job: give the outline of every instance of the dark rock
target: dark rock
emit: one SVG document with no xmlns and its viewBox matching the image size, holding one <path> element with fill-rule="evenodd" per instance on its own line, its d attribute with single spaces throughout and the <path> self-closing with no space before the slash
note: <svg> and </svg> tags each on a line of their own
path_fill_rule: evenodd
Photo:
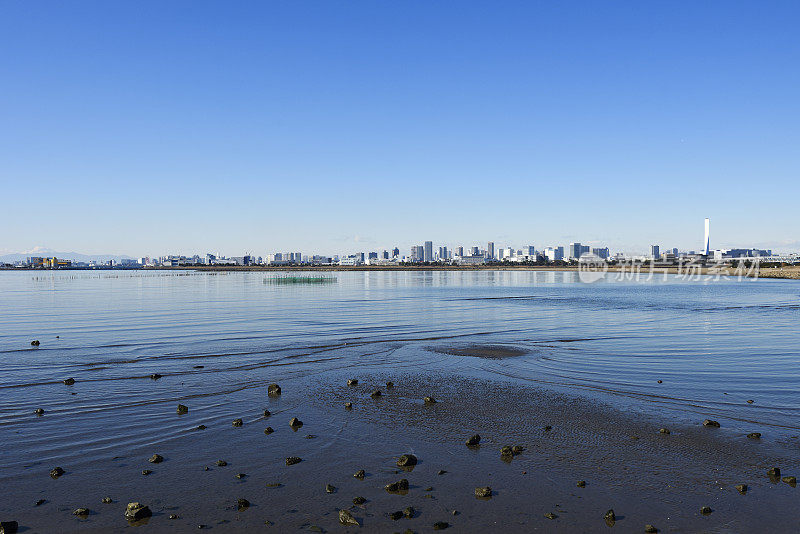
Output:
<svg viewBox="0 0 800 534">
<path fill-rule="evenodd" d="M 354 505 L 362 505 L 367 502 L 367 499 L 361 496 L 360 496 L 353 498 L 353 500 L 352 501 Z"/>
<path fill-rule="evenodd" d="M 158 454 L 154 454 L 147 460 L 151 463 L 159 463 L 163 462 L 164 458 L 160 455 Z"/>
<path fill-rule="evenodd" d="M 195 428 L 198 430 L 205 430 L 207 428 L 206 425 L 204 425 L 202 424 Z"/>
<path fill-rule="evenodd" d="M 348 379 L 347 381 L 347 385 L 350 386 L 355 386 L 359 383 L 357 379 Z"/>
<path fill-rule="evenodd" d="M 501 456 L 506 457 L 512 457 L 513 455 L 513 451 L 511 446 L 503 446 L 500 451 Z"/>
<path fill-rule="evenodd" d="M 646 524 L 648 525 L 645 525 L 645 532 L 649 534 L 654 534 L 658 532 L 658 529 L 654 526 L 650 524 Z"/>
<path fill-rule="evenodd" d="M 334 486 L 330 484 L 327 484 L 325 488 L 326 492 L 326 493 L 331 494 L 336 492 L 337 490 L 338 489 Z"/>
<path fill-rule="evenodd" d="M 113 500 L 109 497 L 105 497 L 101 499 L 101 502 L 104 504 L 109 504 L 113 502 Z"/>
<path fill-rule="evenodd" d="M 576 485 L 579 487 L 583 488 L 586 486 L 586 482 L 583 480 L 579 480 Z"/>
<path fill-rule="evenodd" d="M 129 521 L 138 521 L 152 516 L 152 513 L 149 507 L 138 502 L 132 502 L 128 503 L 124 514 L 125 519 Z"/>
<path fill-rule="evenodd" d="M 287 457 L 285 461 L 286 465 L 289 466 L 297 464 L 301 462 L 303 460 L 299 457 Z"/>
<path fill-rule="evenodd" d="M 385 385 L 386 385 L 387 389 L 390 389 L 394 387 L 394 385 L 392 381 L 387 381 Z"/>
<path fill-rule="evenodd" d="M 240 418 L 233 420 L 232 425 L 234 427 L 239 427 L 243 426 L 243 420 Z"/>
<path fill-rule="evenodd" d="M 747 436 L 747 438 L 754 439 L 760 439 L 762 435 L 761 433 L 757 432 L 752 432 L 754 433 L 749 433 Z"/>
<path fill-rule="evenodd" d="M 192 367 L 195 369 L 202 369 L 206 366 L 202 365 L 196 365 Z"/>
<path fill-rule="evenodd" d="M 479 487 L 475 488 L 474 493 L 476 497 L 483 498 L 488 498 L 492 496 L 492 491 L 491 487 L 487 486 L 485 487 Z"/>
<path fill-rule="evenodd" d="M 267 483 L 266 486 L 268 488 L 278 488 L 282 486 L 282 484 L 280 483 Z"/>
<path fill-rule="evenodd" d="M 245 510 L 250 507 L 250 502 L 246 499 L 242 498 L 238 498 L 237 501 L 237 510 L 241 512 Z"/>
<path fill-rule="evenodd" d="M 739 484 L 735 486 L 735 488 L 739 493 L 743 494 L 747 492 L 748 486 L 745 484 Z"/>
<path fill-rule="evenodd" d="M 713 511 L 710 507 L 706 506 L 702 506 L 700 510 L 700 513 L 704 515 L 708 515 L 712 513 Z"/>
<path fill-rule="evenodd" d="M 271 412 L 267 409 L 266 408 L 263 412 L 263 417 L 269 417 L 271 414 Z"/>
<path fill-rule="evenodd" d="M 786 483 L 793 486 L 797 484 L 797 480 L 795 476 L 783 476 L 781 480 L 785 483 Z"/>
<path fill-rule="evenodd" d="M 384 487 L 387 492 L 401 492 L 409 490 L 409 483 L 407 479 L 401 479 L 401 480 L 389 484 Z"/>
<path fill-rule="evenodd" d="M 525 447 L 518 445 L 516 445 L 512 447 L 512 454 L 515 456 L 521 454 L 525 449 Z"/>
<path fill-rule="evenodd" d="M 272 397 L 276 397 L 281 395 L 281 387 L 277 384 L 272 383 L 268 387 L 268 396 Z"/>
<path fill-rule="evenodd" d="M 427 396 L 423 398 L 425 404 L 429 404 L 428 405 L 437 403 L 436 399 L 430 396 Z"/>
<path fill-rule="evenodd" d="M 153 374 L 151 374 L 150 377 L 153 380 L 157 380 L 161 378 L 162 376 L 161 374 L 155 373 Z"/>
<path fill-rule="evenodd" d="M 38 346 L 40 345 L 40 341 L 39 340 L 35 340 L 31 342 L 31 346 Z"/>
<path fill-rule="evenodd" d="M 73 378 L 69 378 L 67 379 L 66 379 L 62 382 L 66 385 L 74 385 L 75 383 L 75 379 Z"/>
<path fill-rule="evenodd" d="M 147 476 L 151 474 L 152 472 L 151 470 L 147 469 L 141 471 L 143 476 Z"/>
<path fill-rule="evenodd" d="M 79 508 L 73 511 L 73 515 L 81 517 L 85 517 L 89 515 L 91 511 L 87 508 Z"/>
<path fill-rule="evenodd" d="M 228 465 L 226 461 L 220 459 L 215 462 L 217 466 L 222 467 L 226 466 Z"/>
<path fill-rule="evenodd" d="M 703 421 L 703 425 L 707 427 L 712 427 L 719 428 L 720 424 L 716 421 L 708 419 L 707 419 Z"/>
<path fill-rule="evenodd" d="M 40 499 L 36 501 L 35 506 L 40 506 L 46 502 L 46 500 L 44 499 Z"/>
<path fill-rule="evenodd" d="M 178 410 L 176 410 L 178 414 L 184 414 L 188 413 L 189 410 L 187 406 L 180 404 L 178 404 L 177 409 Z"/>
<path fill-rule="evenodd" d="M 434 488 L 430 486 L 424 489 L 424 491 L 429 492 L 434 490 Z"/>
<path fill-rule="evenodd" d="M 265 427 L 264 433 L 268 435 L 269 434 L 273 433 L 275 431 L 271 428 L 273 427 L 267 427 L 266 429 Z"/>
<path fill-rule="evenodd" d="M 343 525 L 347 526 L 349 525 L 360 526 L 360 522 L 347 510 L 339 510 L 339 522 Z"/>
<path fill-rule="evenodd" d="M 375 390 L 369 395 L 373 398 L 378 398 L 382 396 L 382 392 L 379 390 Z"/>
<path fill-rule="evenodd" d="M 442 530 L 447 529 L 450 525 L 446 522 L 440 521 L 433 524 L 433 529 L 436 530 Z"/>
<path fill-rule="evenodd" d="M 403 516 L 403 512 L 401 511 L 390 512 L 389 516 L 391 519 L 396 521 L 397 520 L 401 519 Z"/>
<path fill-rule="evenodd" d="M 437 475 L 442 475 L 447 473 L 447 471 L 445 470 L 439 470 L 437 473 Z"/>
<path fill-rule="evenodd" d="M 235 478 L 239 479 L 243 479 L 246 478 L 247 475 L 244 473 L 237 473 L 235 476 Z"/>
<path fill-rule="evenodd" d="M 305 439 L 316 439 L 317 437 L 318 436 L 313 434 L 309 434 L 305 436 Z"/>
<path fill-rule="evenodd" d="M 169 517 L 170 520 L 174 520 L 179 519 L 179 516 L 175 514 L 170 514 Z"/>
<path fill-rule="evenodd" d="M 303 426 L 303 423 L 298 418 L 294 417 L 289 422 L 290 427 L 295 428 L 299 428 Z"/>
<path fill-rule="evenodd" d="M 413 466 L 417 464 L 417 459 L 415 455 L 411 454 L 402 454 L 395 464 L 400 467 L 406 467 Z"/>
<path fill-rule="evenodd" d="M 409 506 L 403 510 L 403 516 L 410 519 L 414 517 L 416 513 L 416 511 L 413 507 Z"/>
<path fill-rule="evenodd" d="M 362 469 L 362 470 L 357 471 L 353 476 L 358 479 L 363 480 L 365 477 L 365 470 Z"/>
<path fill-rule="evenodd" d="M 345 404 L 345 408 L 348 410 L 352 410 L 353 407 L 352 402 L 346 402 Z"/>
<path fill-rule="evenodd" d="M 0 524 L 0 534 L 16 534 L 18 531 L 18 521 L 2 521 Z"/>
<path fill-rule="evenodd" d="M 63 475 L 66 472 L 60 467 L 56 467 L 50 471 L 50 476 L 55 479 Z"/>
<path fill-rule="evenodd" d="M 552 430 L 552 426 L 548 425 L 544 427 L 544 431 L 548 432 Z"/>
<path fill-rule="evenodd" d="M 773 467 L 767 471 L 768 476 L 772 478 L 780 478 L 781 474 L 781 470 L 777 467 Z"/>
<path fill-rule="evenodd" d="M 551 512 L 548 512 L 544 514 L 544 518 L 545 517 L 552 520 L 557 518 L 558 516 L 555 514 Z"/>
<path fill-rule="evenodd" d="M 670 433 L 669 429 L 665 428 L 662 428 L 658 431 L 662 434 L 670 434 Z"/>
<path fill-rule="evenodd" d="M 472 447 L 477 446 L 480 442 L 480 435 L 476 434 L 467 439 L 466 444 L 468 447 Z"/>
<path fill-rule="evenodd" d="M 661 384 L 662 382 L 663 384 L 662 380 L 657 380 L 657 383 Z"/>
<path fill-rule="evenodd" d="M 753 404 L 754 402 L 754 400 L 747 400 L 746 402 L 749 404 Z"/>
<path fill-rule="evenodd" d="M 34 412 L 37 416 L 40 416 L 44 415 L 45 411 L 41 408 L 37 408 Z"/>
<path fill-rule="evenodd" d="M 615 513 L 613 509 L 609 509 L 604 515 L 603 517 L 607 525 L 612 526 L 613 526 L 616 521 L 616 518 Z"/>
</svg>

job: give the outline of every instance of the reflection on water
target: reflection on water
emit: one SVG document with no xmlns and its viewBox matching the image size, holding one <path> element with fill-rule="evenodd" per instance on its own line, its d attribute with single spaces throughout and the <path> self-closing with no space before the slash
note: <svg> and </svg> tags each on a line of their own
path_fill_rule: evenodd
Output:
<svg viewBox="0 0 800 534">
<path fill-rule="evenodd" d="M 0 433 L 10 437 L 40 404 L 49 414 L 75 414 L 81 423 L 106 430 L 81 436 L 97 450 L 122 442 L 133 445 L 167 438 L 185 430 L 170 416 L 153 424 L 129 420 L 123 432 L 108 431 L 110 423 L 147 405 L 192 399 L 210 417 L 226 413 L 228 394 L 295 377 L 316 376 L 332 370 L 380 368 L 418 372 L 446 372 L 515 381 L 603 396 L 625 406 L 646 406 L 728 416 L 741 422 L 754 421 L 796 433 L 799 410 L 796 393 L 800 382 L 800 352 L 796 343 L 800 329 L 800 286 L 793 280 L 683 282 L 673 277 L 642 283 L 616 281 L 610 276 L 596 284 L 581 284 L 575 272 L 512 271 L 352 272 L 334 273 L 337 283 L 314 285 L 275 285 L 262 283 L 269 273 L 206 273 L 153 271 L 149 272 L 0 272 Z M 13 445 L 27 456 L 57 458 L 74 450 L 76 444 L 53 431 L 15 436 Z M 471 347 L 498 357 L 465 358 Z M 66 378 L 75 378 L 75 387 L 62 384 Z M 159 381 L 149 380 L 152 373 L 164 375 Z"/>
</svg>

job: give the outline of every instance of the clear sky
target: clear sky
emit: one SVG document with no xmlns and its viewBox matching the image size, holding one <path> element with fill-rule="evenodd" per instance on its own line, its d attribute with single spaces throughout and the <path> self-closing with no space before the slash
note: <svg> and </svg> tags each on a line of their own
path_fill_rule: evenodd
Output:
<svg viewBox="0 0 800 534">
<path fill-rule="evenodd" d="M 0 1 L 0 253 L 24 251 L 39 245 L 62 251 L 140 255 L 218 252 L 230 255 L 287 250 L 335 253 L 409 246 L 430 239 L 437 245 L 564 245 L 571 241 L 608 244 L 613 250 L 644 251 L 650 243 L 696 250 L 701 246 L 704 216 L 712 218 L 712 247 L 756 245 L 800 251 L 800 2 L 485 1 L 219 2 L 196 1 L 60 2 Z"/>
</svg>

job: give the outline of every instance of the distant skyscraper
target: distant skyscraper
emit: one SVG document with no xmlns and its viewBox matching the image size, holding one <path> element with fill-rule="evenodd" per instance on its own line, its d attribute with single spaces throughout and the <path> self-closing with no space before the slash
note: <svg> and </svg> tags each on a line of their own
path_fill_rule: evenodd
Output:
<svg viewBox="0 0 800 534">
<path fill-rule="evenodd" d="M 536 255 L 535 254 L 535 249 L 533 245 L 527 245 L 523 247 L 522 252 L 523 255 L 532 256 Z"/>
<path fill-rule="evenodd" d="M 475 246 L 471 247 L 471 255 L 473 256 L 477 256 L 480 254 L 479 247 Z"/>
<path fill-rule="evenodd" d="M 432 262 L 433 260 L 433 250 L 432 241 L 425 241 L 424 246 L 424 256 L 423 260 L 426 262 Z"/>
<path fill-rule="evenodd" d="M 487 245 L 487 259 L 491 260 L 495 258 L 495 251 L 494 242 L 489 241 Z"/>
<path fill-rule="evenodd" d="M 464 255 L 463 252 L 463 246 L 458 246 L 456 249 L 456 256 L 461 257 Z"/>
<path fill-rule="evenodd" d="M 579 259 L 582 253 L 582 246 L 580 242 L 574 242 L 569 244 L 568 249 L 568 259 Z"/>
<path fill-rule="evenodd" d="M 392 251 L 392 257 L 398 257 L 400 254 L 399 248 L 395 247 Z"/>
<path fill-rule="evenodd" d="M 650 256 L 654 259 L 659 259 L 660 257 L 660 249 L 659 245 L 651 245 L 650 250 Z"/>
<path fill-rule="evenodd" d="M 610 253 L 609 248 L 605 247 L 603 248 L 593 248 L 592 250 L 592 254 L 602 259 L 607 259 L 610 257 Z"/>
<path fill-rule="evenodd" d="M 704 255 L 708 256 L 710 252 L 710 219 L 705 217 L 705 234 L 703 250 Z"/>
</svg>

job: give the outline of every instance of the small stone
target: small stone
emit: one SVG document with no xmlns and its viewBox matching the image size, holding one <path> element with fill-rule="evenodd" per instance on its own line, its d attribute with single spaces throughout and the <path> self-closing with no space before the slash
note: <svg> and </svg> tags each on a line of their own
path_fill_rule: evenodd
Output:
<svg viewBox="0 0 800 534">
<path fill-rule="evenodd" d="M 781 474 L 781 470 L 777 467 L 773 467 L 767 471 L 768 476 L 772 478 L 780 478 Z"/>
<path fill-rule="evenodd" d="M 467 439 L 466 444 L 468 447 L 472 447 L 477 446 L 480 442 L 481 437 L 477 434 L 475 434 Z"/>
<path fill-rule="evenodd" d="M 89 515 L 91 511 L 87 508 L 79 508 L 73 511 L 73 515 L 81 517 L 85 517 Z"/>
<path fill-rule="evenodd" d="M 303 423 L 298 418 L 294 417 L 289 422 L 290 427 L 295 428 L 299 428 L 303 426 Z"/>
<path fill-rule="evenodd" d="M 615 513 L 613 509 L 609 509 L 603 516 L 604 520 L 608 523 L 612 523 L 613 524 L 616 520 L 616 518 Z"/>
<path fill-rule="evenodd" d="M 353 498 L 353 500 L 352 501 L 354 505 L 362 505 L 367 502 L 367 499 L 361 496 L 360 496 Z"/>
<path fill-rule="evenodd" d="M 178 404 L 177 409 L 178 410 L 176 410 L 178 414 L 184 414 L 188 413 L 189 410 L 187 406 L 180 404 Z"/>
<path fill-rule="evenodd" d="M 287 457 L 285 461 L 285 462 L 287 466 L 291 466 L 299 463 L 303 460 L 299 457 Z"/>
<path fill-rule="evenodd" d="M 738 492 L 742 494 L 746 493 L 748 486 L 745 484 L 739 484 L 735 486 L 735 488 Z"/>
<path fill-rule="evenodd" d="M 435 398 L 430 396 L 426 396 L 425 398 L 424 396 L 424 403 L 428 405 L 437 403 L 436 399 Z"/>
<path fill-rule="evenodd" d="M 645 525 L 645 532 L 649 534 L 654 534 L 658 532 L 658 529 L 654 526 L 650 524 L 646 524 L 648 525 Z"/>
<path fill-rule="evenodd" d="M 179 516 L 175 514 L 170 514 L 169 517 L 170 520 L 174 520 L 179 519 Z"/>
<path fill-rule="evenodd" d="M 789 484 L 790 485 L 796 485 L 797 481 L 796 477 L 794 476 L 783 476 L 781 480 L 785 483 Z"/>
<path fill-rule="evenodd" d="M 552 520 L 557 518 L 558 516 L 555 514 L 551 512 L 548 512 L 544 514 L 544 518 L 545 517 Z"/>
<path fill-rule="evenodd" d="M 243 420 L 240 418 L 233 420 L 232 425 L 234 427 L 239 427 L 243 426 Z"/>
<path fill-rule="evenodd" d="M 154 454 L 147 460 L 151 463 L 155 463 L 155 464 L 163 462 L 164 458 L 160 455 L 158 454 Z"/>
<path fill-rule="evenodd" d="M 206 425 L 204 425 L 202 424 L 195 428 L 198 430 L 205 430 L 207 428 Z"/>
<path fill-rule="evenodd" d="M 40 416 L 44 415 L 45 411 L 41 408 L 37 408 L 34 412 L 37 416 Z"/>
<path fill-rule="evenodd" d="M 662 428 L 658 431 L 662 434 L 670 434 L 670 433 L 669 429 L 665 428 Z"/>
<path fill-rule="evenodd" d="M 583 480 L 579 480 L 576 485 L 577 485 L 577 487 L 583 488 L 586 486 L 586 482 Z"/>
<path fill-rule="evenodd" d="M 278 488 L 282 486 L 282 484 L 280 483 L 267 483 L 266 486 L 268 488 Z"/>
<path fill-rule="evenodd" d="M 268 396 L 272 397 L 276 397 L 281 395 L 281 389 L 279 385 L 273 383 L 268 386 Z"/>
<path fill-rule="evenodd" d="M 153 380 L 157 380 L 161 378 L 163 376 L 157 373 L 154 373 L 150 375 L 150 378 Z"/>
<path fill-rule="evenodd" d="M 389 516 L 391 519 L 396 521 L 397 520 L 401 519 L 403 516 L 403 512 L 401 511 L 390 512 Z"/>
<path fill-rule="evenodd" d="M 753 404 L 754 402 L 754 400 L 747 400 L 746 402 L 749 404 Z"/>
<path fill-rule="evenodd" d="M 35 340 L 31 342 L 31 346 L 38 346 L 40 345 L 40 341 L 39 340 Z"/>
<path fill-rule="evenodd" d="M 403 510 L 403 516 L 407 518 L 413 518 L 416 513 L 416 511 L 413 507 L 409 506 Z"/>
<path fill-rule="evenodd" d="M 217 466 L 222 467 L 226 466 L 228 465 L 226 461 L 220 459 L 215 462 Z"/>
<path fill-rule="evenodd" d="M 401 479 L 401 480 L 389 484 L 384 487 L 387 492 L 396 492 L 407 491 L 409 488 L 409 483 L 407 479 Z"/>
<path fill-rule="evenodd" d="M 365 478 L 365 469 L 364 471 L 363 469 L 358 471 L 352 476 L 355 478 L 362 480 Z"/>
<path fill-rule="evenodd" d="M 447 473 L 447 471 L 445 470 L 439 470 L 437 473 L 437 475 L 442 475 Z"/>
<path fill-rule="evenodd" d="M 202 369 L 206 366 L 202 365 L 196 365 L 192 367 L 195 369 Z"/>
<path fill-rule="evenodd" d="M 267 427 L 266 429 L 265 427 L 264 433 L 268 435 L 269 434 L 273 433 L 275 431 L 271 428 L 273 427 Z"/>
<path fill-rule="evenodd" d="M 237 473 L 235 476 L 235 478 L 239 479 L 243 479 L 246 478 L 247 475 L 244 473 Z"/>
<path fill-rule="evenodd" d="M 348 379 L 347 381 L 347 385 L 350 386 L 354 386 L 358 385 L 359 382 L 358 379 Z"/>
<path fill-rule="evenodd" d="M 237 510 L 241 512 L 245 510 L 250 507 L 250 502 L 246 499 L 242 498 L 238 498 L 237 501 Z"/>
<path fill-rule="evenodd" d="M 40 499 L 36 501 L 35 506 L 40 506 L 46 502 L 46 500 L 44 499 Z"/>
<path fill-rule="evenodd" d="M 716 421 L 708 419 L 707 419 L 703 421 L 703 425 L 707 427 L 712 427 L 719 428 L 720 424 Z"/>
<path fill-rule="evenodd" d="M 433 529 L 436 530 L 442 530 L 446 529 L 450 526 L 448 522 L 440 521 L 433 524 Z"/>
<path fill-rule="evenodd" d="M 101 499 L 101 502 L 104 504 L 109 504 L 113 502 L 113 500 L 109 497 L 105 497 Z"/>
<path fill-rule="evenodd" d="M 752 439 L 760 439 L 762 435 L 761 433 L 757 432 L 752 432 L 754 433 L 749 433 L 747 436 L 747 438 Z"/>
<path fill-rule="evenodd" d="M 390 389 L 394 387 L 394 383 L 391 381 L 387 381 L 385 385 L 386 385 L 387 389 Z"/>
<path fill-rule="evenodd" d="M 512 447 L 512 454 L 516 456 L 517 455 L 521 454 L 525 449 L 525 447 L 518 445 L 516 445 Z"/>
<path fill-rule="evenodd" d="M 339 522 L 343 525 L 347 526 L 348 525 L 360 526 L 359 522 L 349 511 L 345 510 L 339 510 Z"/>
<path fill-rule="evenodd" d="M 459 515 L 459 511 L 457 510 L 452 510 L 451 514 L 454 516 Z"/>
<path fill-rule="evenodd" d="M 662 382 L 663 384 L 662 380 L 657 380 L 657 383 L 661 384 Z"/>
<path fill-rule="evenodd" d="M 373 398 L 378 398 L 382 396 L 382 392 L 379 390 L 375 390 L 369 395 Z"/>
<path fill-rule="evenodd" d="M 350 410 L 352 410 L 353 406 L 352 402 L 346 402 L 345 405 L 345 409 Z"/>
<path fill-rule="evenodd" d="M 151 474 L 152 472 L 151 470 L 147 469 L 143 470 L 141 471 L 143 472 L 141 472 L 143 476 L 147 476 Z"/>
<path fill-rule="evenodd" d="M 500 450 L 501 457 L 507 457 L 509 458 L 513 456 L 513 450 L 511 446 L 503 446 Z"/>
<path fill-rule="evenodd" d="M 330 484 L 327 484 L 325 488 L 326 493 L 331 494 L 336 492 L 337 490 L 338 489 L 334 486 Z"/>
<path fill-rule="evenodd" d="M 485 487 L 479 487 L 475 488 L 474 493 L 476 497 L 481 498 L 488 498 L 492 496 L 492 491 L 491 487 L 487 486 Z"/>
<path fill-rule="evenodd" d="M 66 472 L 60 467 L 56 467 L 50 471 L 50 476 L 55 479 L 63 475 Z"/>
<path fill-rule="evenodd" d="M 544 431 L 548 432 L 552 430 L 552 426 L 548 425 L 544 427 Z"/>
<path fill-rule="evenodd" d="M 0 524 L 0 534 L 16 534 L 18 531 L 18 521 L 2 521 Z"/>
<path fill-rule="evenodd" d="M 424 491 L 429 492 L 433 491 L 435 489 L 431 486 L 424 488 Z"/>
<path fill-rule="evenodd" d="M 263 417 L 269 417 L 271 414 L 271 412 L 267 409 L 266 408 L 263 412 Z"/>
<path fill-rule="evenodd" d="M 66 385 L 74 385 L 75 383 L 75 379 L 73 378 L 69 378 L 67 379 L 66 379 L 62 382 Z"/>
<path fill-rule="evenodd" d="M 700 510 L 700 513 L 704 515 L 708 515 L 712 513 L 713 510 L 710 507 L 706 506 L 702 506 Z"/>
<path fill-rule="evenodd" d="M 417 464 L 417 459 L 415 455 L 411 454 L 402 454 L 395 464 L 399 467 L 406 467 L 413 466 Z"/>
</svg>

